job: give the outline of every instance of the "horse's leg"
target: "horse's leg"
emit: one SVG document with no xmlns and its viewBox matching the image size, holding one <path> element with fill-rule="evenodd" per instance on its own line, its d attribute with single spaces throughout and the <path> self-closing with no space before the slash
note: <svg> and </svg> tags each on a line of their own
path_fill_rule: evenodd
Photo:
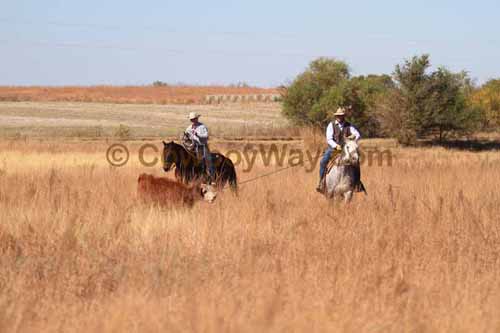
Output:
<svg viewBox="0 0 500 333">
<path fill-rule="evenodd" d="M 349 191 L 343 194 L 344 198 L 344 202 L 346 203 L 350 203 L 352 199 L 353 195 L 353 190 L 349 190 Z"/>
<path fill-rule="evenodd" d="M 185 184 L 189 184 L 191 176 L 188 168 L 182 167 L 181 170 L 181 176 L 180 181 Z"/>
<path fill-rule="evenodd" d="M 182 178 L 183 178 L 182 176 L 182 172 L 180 168 L 176 166 L 175 169 L 175 174 L 174 172 L 175 179 L 182 182 L 183 181 Z"/>
<path fill-rule="evenodd" d="M 334 199 L 335 195 L 335 188 L 333 188 L 330 190 L 329 191 L 328 186 L 329 185 L 325 184 L 325 192 L 324 192 L 326 197 L 329 199 Z"/>
</svg>

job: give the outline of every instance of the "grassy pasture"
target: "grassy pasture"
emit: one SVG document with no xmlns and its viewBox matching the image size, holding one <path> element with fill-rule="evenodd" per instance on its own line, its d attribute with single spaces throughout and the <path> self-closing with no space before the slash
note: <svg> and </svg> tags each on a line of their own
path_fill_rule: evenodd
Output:
<svg viewBox="0 0 500 333">
<path fill-rule="evenodd" d="M 500 237 L 499 218 L 500 154 L 494 151 L 477 153 L 439 148 L 413 149 L 398 148 L 385 140 L 365 141 L 365 146 L 390 146 L 394 156 L 393 167 L 364 167 L 363 177 L 369 192 L 369 197 L 358 195 L 349 207 L 330 202 L 314 192 L 318 173 L 298 168 L 245 184 L 237 198 L 224 191 L 213 205 L 199 203 L 192 210 L 180 209 L 163 210 L 137 204 L 135 189 L 137 176 L 142 172 L 164 175 L 160 168 L 144 168 L 134 158 L 123 168 L 112 168 L 106 163 L 105 152 L 111 141 L 4 140 L 0 144 L 0 332 L 97 331 L 162 331 L 253 332 L 258 331 L 455 332 L 500 330 Z M 240 180 L 250 179 L 278 168 L 257 163 L 250 172 L 243 172 L 244 164 L 238 166 Z M 214 144 L 221 151 L 240 147 L 239 143 L 220 142 Z M 127 142 L 134 157 L 142 142 Z"/>
<path fill-rule="evenodd" d="M 110 137 L 122 137 L 126 139 L 160 137 L 172 136 L 177 137 L 189 124 L 187 117 L 190 112 L 199 112 L 202 116 L 201 120 L 208 125 L 213 137 L 248 138 L 262 137 L 267 138 L 290 136 L 290 130 L 287 123 L 280 115 L 280 106 L 276 104 L 255 103 L 251 104 L 193 105 L 112 104 L 94 103 L 49 102 L 0 102 L 0 137 L 14 138 L 35 137 L 44 138 L 59 137 L 89 139 L 100 139 Z M 120 133 L 120 126 L 127 129 L 129 133 Z"/>
</svg>

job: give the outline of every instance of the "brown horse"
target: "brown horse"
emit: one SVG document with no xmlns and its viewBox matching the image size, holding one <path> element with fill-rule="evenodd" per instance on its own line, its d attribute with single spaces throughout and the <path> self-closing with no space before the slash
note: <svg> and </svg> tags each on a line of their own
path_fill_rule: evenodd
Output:
<svg viewBox="0 0 500 333">
<path fill-rule="evenodd" d="M 183 146 L 172 141 L 169 143 L 163 142 L 164 146 L 163 153 L 163 168 L 165 172 L 169 172 L 174 165 L 176 178 L 186 184 L 188 184 L 200 179 L 206 179 L 208 175 L 202 161 L 197 158 L 196 155 L 189 151 Z M 228 182 L 233 192 L 237 192 L 237 177 L 234 165 L 230 159 L 219 153 L 211 153 L 215 171 L 215 181 L 217 188 L 222 189 Z"/>
</svg>

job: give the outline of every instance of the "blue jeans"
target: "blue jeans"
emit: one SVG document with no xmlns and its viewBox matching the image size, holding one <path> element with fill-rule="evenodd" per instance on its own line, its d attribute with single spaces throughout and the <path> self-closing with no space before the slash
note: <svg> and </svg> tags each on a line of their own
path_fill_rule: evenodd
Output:
<svg viewBox="0 0 500 333">
<path fill-rule="evenodd" d="M 335 149 L 330 146 L 326 149 L 320 162 L 320 172 L 319 170 L 320 176 L 320 180 L 323 179 L 326 169 L 327 166 L 334 151 L 334 150 Z"/>
<path fill-rule="evenodd" d="M 201 155 L 203 159 L 204 165 L 208 170 L 211 179 L 209 180 L 213 181 L 216 179 L 214 179 L 215 173 L 215 169 L 213 163 L 213 157 L 209 150 L 207 145 L 199 145 L 197 148 L 200 153 L 201 151 Z"/>
</svg>

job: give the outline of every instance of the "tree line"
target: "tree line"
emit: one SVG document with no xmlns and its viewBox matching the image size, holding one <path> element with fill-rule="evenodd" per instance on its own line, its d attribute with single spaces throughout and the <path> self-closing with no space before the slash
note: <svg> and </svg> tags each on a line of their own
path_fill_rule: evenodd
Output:
<svg viewBox="0 0 500 333">
<path fill-rule="evenodd" d="M 365 137 L 395 137 L 401 144 L 413 145 L 420 139 L 432 139 L 443 141 L 449 138 L 471 134 L 475 132 L 498 130 L 500 126 L 500 79 L 487 81 L 483 86 L 477 86 L 465 71 L 454 73 L 443 66 L 431 71 L 430 55 L 422 55 L 411 58 L 396 66 L 392 75 L 380 75 L 352 76 L 347 63 L 331 58 L 320 58 L 311 62 L 307 69 L 294 80 L 290 85 L 283 87 L 283 114 L 295 124 L 301 126 L 311 126 L 324 128 L 331 121 L 333 112 L 339 107 L 346 107 L 349 111 L 349 118 L 361 131 Z"/>
</svg>

